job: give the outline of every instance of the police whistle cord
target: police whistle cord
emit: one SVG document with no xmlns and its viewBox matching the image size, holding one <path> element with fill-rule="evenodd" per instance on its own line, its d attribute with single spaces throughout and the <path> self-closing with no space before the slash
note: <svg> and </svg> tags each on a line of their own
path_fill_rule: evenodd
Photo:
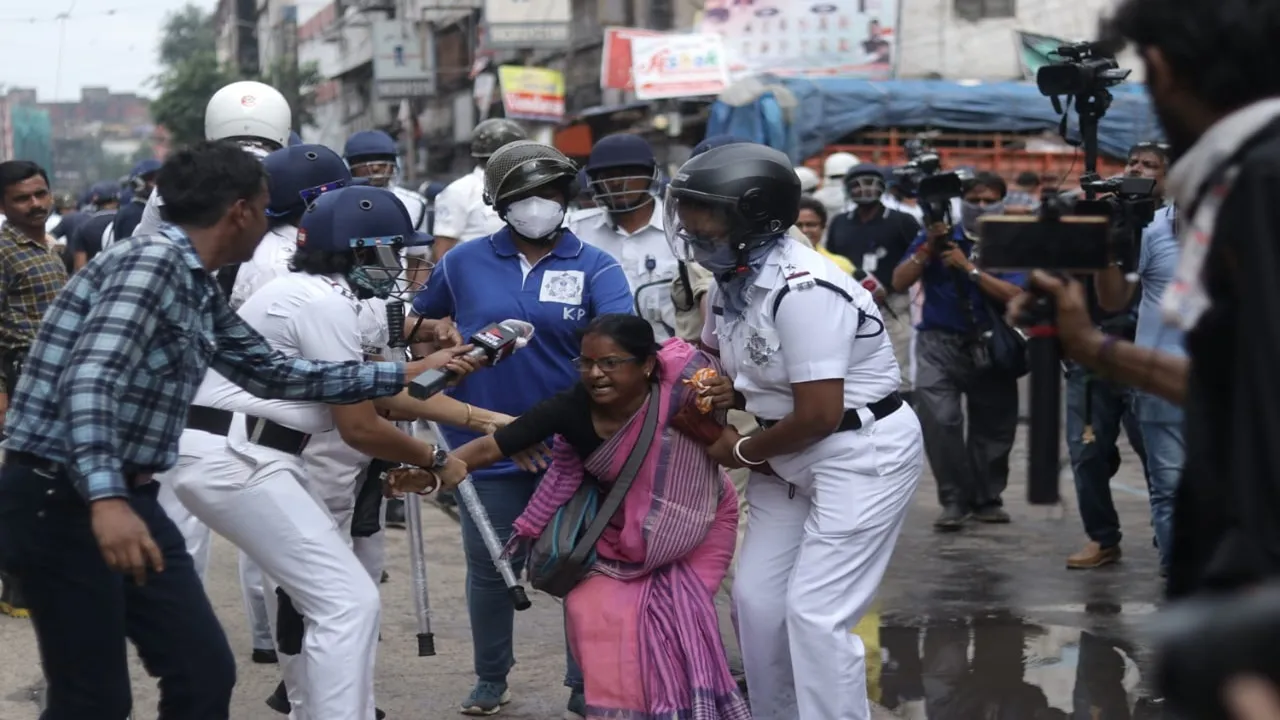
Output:
<svg viewBox="0 0 1280 720">
<path fill-rule="evenodd" d="M 429 597 L 420 498 L 416 493 L 409 493 L 405 498 L 405 519 L 409 534 L 411 561 L 412 592 L 417 626 L 418 656 L 423 657 L 435 656 L 434 636 L 431 625 L 431 613 Z"/>
<path fill-rule="evenodd" d="M 498 573 L 506 586 L 508 594 L 516 611 L 523 611 L 532 606 L 524 588 L 520 585 L 510 562 L 504 555 L 504 544 L 499 538 L 475 489 L 472 479 L 469 474 L 456 488 L 455 492 L 461 499 L 460 504 L 468 514 L 477 529 Z M 427 422 L 441 447 L 450 452 L 448 444 L 435 422 Z"/>
</svg>

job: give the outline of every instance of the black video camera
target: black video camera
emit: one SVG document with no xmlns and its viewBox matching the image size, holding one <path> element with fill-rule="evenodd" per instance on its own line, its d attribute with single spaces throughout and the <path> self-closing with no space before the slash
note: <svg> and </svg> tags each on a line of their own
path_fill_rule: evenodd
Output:
<svg viewBox="0 0 1280 720">
<path fill-rule="evenodd" d="M 903 145 L 909 159 L 907 163 L 891 170 L 896 184 L 904 194 L 918 201 L 926 226 L 937 222 L 950 222 L 950 211 L 951 199 L 962 196 L 964 182 L 968 179 L 967 174 L 960 171 L 941 173 L 941 159 L 937 152 L 922 139 L 916 138 Z"/>
<path fill-rule="evenodd" d="M 1155 217 L 1154 180 L 1122 177 L 1103 180 L 1096 174 L 1098 124 L 1113 100 L 1109 89 L 1124 81 L 1131 71 L 1119 68 L 1114 57 L 1096 43 L 1083 42 L 1059 47 L 1055 54 L 1065 60 L 1038 69 L 1037 85 L 1041 93 L 1051 98 L 1055 110 L 1063 116 L 1060 131 L 1064 140 L 1075 145 L 1066 133 L 1067 114 L 1060 96 L 1066 96 L 1067 107 L 1074 103 L 1078 116 L 1085 171 L 1079 181 L 1085 197 L 1061 196 L 1044 198 L 1038 217 L 986 216 L 979 220 L 980 262 L 983 267 L 994 270 L 1038 269 L 1071 272 L 1098 271 L 1119 263 L 1126 271 L 1134 270 L 1142 230 Z"/>
<path fill-rule="evenodd" d="M 1088 94 L 1120 84 L 1130 75 L 1130 70 L 1120 68 L 1114 57 L 1103 52 L 1099 43 L 1081 42 L 1059 47 L 1054 53 L 1065 61 L 1044 66 L 1037 71 L 1036 80 L 1038 88 L 1042 95 L 1054 98 L 1061 96 L 1076 96 Z"/>
</svg>

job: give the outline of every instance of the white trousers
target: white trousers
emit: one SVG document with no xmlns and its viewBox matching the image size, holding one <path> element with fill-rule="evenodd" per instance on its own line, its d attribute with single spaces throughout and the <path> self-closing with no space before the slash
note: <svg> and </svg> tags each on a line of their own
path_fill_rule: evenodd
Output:
<svg viewBox="0 0 1280 720">
<path fill-rule="evenodd" d="M 272 633 L 271 616 L 265 597 L 265 580 L 261 569 L 254 560 L 242 550 L 238 552 L 238 569 L 242 596 L 252 635 L 252 647 L 256 650 L 269 650 L 275 648 L 275 641 Z"/>
<path fill-rule="evenodd" d="M 235 544 L 260 566 L 266 577 L 265 598 L 273 621 L 275 585 L 282 586 L 305 621 L 302 654 L 280 658 L 294 720 L 371 720 L 374 716 L 373 684 L 380 608 L 378 589 L 351 550 L 349 537 L 344 537 L 333 517 L 306 489 L 302 462 L 296 457 L 263 448 L 254 448 L 252 456 L 231 450 L 248 465 L 235 479 L 201 476 L 181 480 L 174 489 L 183 503 L 212 529 Z"/>
<path fill-rule="evenodd" d="M 920 426 L 912 410 L 904 405 L 900 410 L 855 432 L 836 433 L 788 461 L 789 471 L 777 470 L 796 486 L 791 498 L 788 484 L 778 478 L 752 473 L 747 490 L 750 519 L 737 564 L 734 599 L 753 719 L 759 720 L 870 720 L 866 680 L 865 648 L 853 629 L 870 607 L 891 555 L 923 467 L 924 457 Z"/>
<path fill-rule="evenodd" d="M 210 464 L 197 458 L 181 454 L 174 468 L 164 473 L 157 474 L 155 478 L 159 484 L 157 500 L 161 507 L 183 535 L 187 551 L 192 558 L 195 569 L 202 583 L 207 583 L 207 574 L 210 557 L 212 534 L 208 527 L 184 506 L 172 490 L 177 477 L 184 473 L 207 471 L 201 466 Z"/>
</svg>

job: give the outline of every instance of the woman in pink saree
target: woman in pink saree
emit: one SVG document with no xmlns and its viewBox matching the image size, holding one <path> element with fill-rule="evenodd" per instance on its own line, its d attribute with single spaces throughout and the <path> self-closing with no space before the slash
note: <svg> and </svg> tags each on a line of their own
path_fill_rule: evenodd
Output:
<svg viewBox="0 0 1280 720">
<path fill-rule="evenodd" d="M 598 482 L 606 494 L 636 444 L 648 403 L 659 402 L 657 433 L 623 502 L 596 545 L 597 560 L 589 575 L 565 597 L 567 636 L 585 677 L 585 718 L 736 720 L 750 718 L 748 707 L 731 676 L 721 640 L 713 598 L 731 562 L 736 543 L 737 501 L 733 486 L 705 450 L 719 437 L 720 426 L 696 409 L 697 393 L 690 383 L 696 371 L 715 367 L 715 360 L 681 340 L 670 340 L 659 348 L 647 321 L 626 314 L 597 317 L 584 331 L 580 358 L 581 384 L 538 405 L 495 434 L 469 442 L 454 453 L 472 469 L 537 448 L 545 438 L 555 436 L 550 467 L 523 514 L 514 522 L 514 542 L 536 538 L 582 482 Z"/>
</svg>

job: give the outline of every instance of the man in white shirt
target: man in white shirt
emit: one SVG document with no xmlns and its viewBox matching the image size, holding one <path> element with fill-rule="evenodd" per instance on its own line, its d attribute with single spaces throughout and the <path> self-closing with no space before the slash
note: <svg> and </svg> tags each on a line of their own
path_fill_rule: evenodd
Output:
<svg viewBox="0 0 1280 720">
<path fill-rule="evenodd" d="M 652 325 L 656 339 L 660 342 L 675 336 L 676 319 L 670 289 L 678 270 L 678 264 L 663 229 L 663 202 L 657 197 L 659 182 L 657 161 L 652 147 L 641 136 L 625 133 L 603 137 L 593 148 L 585 168 L 591 193 L 601 212 L 580 215 L 570 221 L 570 230 L 582 240 L 607 252 L 620 264 L 630 284 L 637 313 Z"/>
<path fill-rule="evenodd" d="M 490 205 L 484 201 L 484 170 L 489 158 L 501 147 L 513 141 L 529 139 L 526 131 L 518 124 L 509 119 L 495 118 L 480 122 L 473 132 L 471 143 L 471 155 L 477 162 L 476 168 L 469 174 L 451 183 L 436 197 L 434 227 L 434 255 L 436 263 L 451 249 L 459 243 L 490 235 L 506 226 Z"/>
</svg>

